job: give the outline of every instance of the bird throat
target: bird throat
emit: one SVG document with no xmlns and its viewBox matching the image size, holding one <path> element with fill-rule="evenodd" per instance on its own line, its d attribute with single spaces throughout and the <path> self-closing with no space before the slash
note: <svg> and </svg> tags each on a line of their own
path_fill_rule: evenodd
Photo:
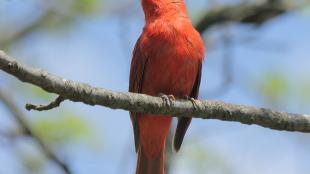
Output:
<svg viewBox="0 0 310 174">
<path fill-rule="evenodd" d="M 184 0 L 141 0 L 143 9 L 144 10 L 145 18 L 146 21 L 161 17 L 166 16 L 173 17 L 174 15 L 177 16 L 181 16 L 179 15 L 186 16 L 187 16 L 187 12 Z"/>
</svg>

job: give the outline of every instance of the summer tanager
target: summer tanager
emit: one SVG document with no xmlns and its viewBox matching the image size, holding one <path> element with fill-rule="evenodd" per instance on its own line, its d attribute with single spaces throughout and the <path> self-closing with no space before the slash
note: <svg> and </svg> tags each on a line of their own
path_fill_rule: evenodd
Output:
<svg viewBox="0 0 310 174">
<path fill-rule="evenodd" d="M 194 28 L 188 16 L 184 0 L 141 0 L 145 16 L 145 24 L 143 32 L 136 43 L 131 64 L 129 88 L 130 92 L 140 93 L 157 96 L 161 93 L 175 96 L 177 98 L 189 97 L 192 98 L 197 98 L 200 84 L 202 63 L 204 56 L 204 45 L 199 33 Z M 172 117 L 162 116 L 152 116 L 152 114 L 132 113 L 130 113 L 133 125 L 136 149 L 138 156 L 136 174 L 164 174 L 164 154 L 165 142 L 171 125 Z M 179 118 L 173 142 L 173 147 L 176 152 L 180 149 L 186 131 L 191 121 L 191 117 L 185 118 Z"/>
</svg>

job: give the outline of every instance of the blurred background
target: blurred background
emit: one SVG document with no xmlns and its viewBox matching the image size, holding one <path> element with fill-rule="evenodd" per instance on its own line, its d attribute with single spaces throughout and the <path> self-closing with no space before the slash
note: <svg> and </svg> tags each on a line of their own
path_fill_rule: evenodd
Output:
<svg viewBox="0 0 310 174">
<path fill-rule="evenodd" d="M 281 0 L 187 0 L 188 10 L 193 23 L 202 34 L 207 48 L 207 57 L 203 66 L 200 98 L 222 100 L 227 102 L 272 108 L 283 111 L 299 113 L 310 113 L 310 57 L 310 2 L 306 0 L 287 1 Z M 0 0 L 0 49 L 28 65 L 41 68 L 59 76 L 116 91 L 127 91 L 131 53 L 135 42 L 142 30 L 144 19 L 139 0 Z M 45 104 L 57 97 L 31 85 L 22 83 L 0 71 L 0 174 L 86 174 L 90 173 L 119 174 L 134 174 L 136 159 L 131 125 L 128 112 L 95 106 L 88 106 L 80 103 L 64 102 L 59 108 L 44 112 L 28 112 L 23 108 L 26 102 Z M 310 135 L 298 133 L 276 131 L 256 126 L 243 125 L 239 123 L 194 119 L 190 127 L 180 153 L 171 154 L 170 145 L 167 145 L 167 160 L 167 174 L 308 174 L 310 170 Z M 220 20 L 219 13 L 229 18 L 226 22 Z"/>
</svg>

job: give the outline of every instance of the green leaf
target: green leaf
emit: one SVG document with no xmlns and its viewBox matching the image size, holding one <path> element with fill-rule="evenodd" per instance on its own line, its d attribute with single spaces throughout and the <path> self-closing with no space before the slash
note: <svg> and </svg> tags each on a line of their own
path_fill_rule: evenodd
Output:
<svg viewBox="0 0 310 174">
<path fill-rule="evenodd" d="M 302 98 L 304 101 L 310 101 L 310 82 L 307 82 L 302 88 L 301 92 Z"/>
<path fill-rule="evenodd" d="M 256 86 L 257 89 L 266 100 L 273 103 L 277 103 L 281 101 L 284 96 L 289 93 L 289 82 L 287 78 L 283 74 L 279 73 L 269 72 L 270 73 L 266 73 L 263 77 L 262 80 L 259 81 Z"/>
<path fill-rule="evenodd" d="M 76 12 L 84 14 L 93 14 L 99 10 L 100 4 L 98 1 L 99 0 L 75 0 L 74 6 L 73 6 Z"/>
<path fill-rule="evenodd" d="M 80 138 L 85 137 L 90 133 L 90 129 L 87 123 L 79 117 L 75 116 L 75 114 L 68 112 L 63 112 L 60 116 L 54 117 L 40 118 L 36 120 L 33 124 L 33 127 L 36 133 L 46 141 L 50 143 L 64 143 L 72 141 Z"/>
<path fill-rule="evenodd" d="M 235 173 L 233 168 L 230 162 L 225 159 L 225 156 L 223 156 L 218 152 L 214 149 L 210 149 L 205 143 L 200 140 L 198 140 L 192 139 L 192 143 L 190 146 L 186 146 L 183 150 L 183 152 L 185 156 L 183 160 L 177 159 L 181 163 L 179 164 L 188 165 L 189 168 L 193 170 L 191 173 L 221 173 L 230 174 Z"/>
<path fill-rule="evenodd" d="M 310 16 L 310 5 L 306 5 L 308 6 L 304 6 L 300 11 L 301 14 L 306 16 Z"/>
</svg>

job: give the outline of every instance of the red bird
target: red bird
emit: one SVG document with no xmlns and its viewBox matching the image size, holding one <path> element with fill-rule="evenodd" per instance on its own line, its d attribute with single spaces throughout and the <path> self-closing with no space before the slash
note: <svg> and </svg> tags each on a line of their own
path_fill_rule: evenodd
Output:
<svg viewBox="0 0 310 174">
<path fill-rule="evenodd" d="M 184 0 L 141 0 L 145 16 L 145 25 L 143 31 L 136 44 L 133 54 L 131 65 L 129 88 L 130 92 L 140 93 L 157 96 L 161 93 L 172 95 L 178 98 L 184 98 L 185 96 L 193 98 L 197 98 L 200 84 L 202 63 L 205 51 L 203 42 L 200 35 L 194 28 L 188 16 Z M 136 113 L 130 112 L 133 125 L 136 149 L 138 152 L 138 156 L 136 174 L 164 174 L 164 154 L 165 142 L 171 125 L 172 117 L 156 116 L 149 114 Z M 186 131 L 191 121 L 191 118 L 179 118 L 173 142 L 173 146 L 176 152 L 180 149 Z"/>
</svg>

